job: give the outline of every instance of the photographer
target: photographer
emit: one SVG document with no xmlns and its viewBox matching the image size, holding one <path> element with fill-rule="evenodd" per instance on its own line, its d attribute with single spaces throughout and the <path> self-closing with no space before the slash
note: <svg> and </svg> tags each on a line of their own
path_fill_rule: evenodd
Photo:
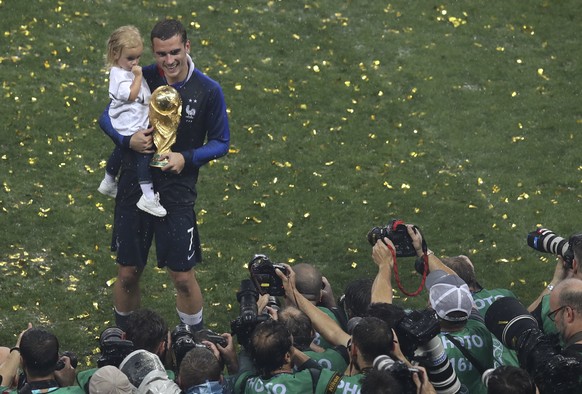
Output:
<svg viewBox="0 0 582 394">
<path fill-rule="evenodd" d="M 468 286 L 474 301 L 475 305 L 481 316 L 485 316 L 488 308 L 495 300 L 504 297 L 511 297 L 516 298 L 515 294 L 507 289 L 499 288 L 489 289 L 483 288 L 477 280 L 474 266 L 471 260 L 466 255 L 459 255 L 446 258 L 442 258 L 443 264 L 452 269 Z M 496 366 L 503 365 L 520 366 L 514 351 L 506 347 L 495 338 L 493 336 L 494 346 L 494 361 Z"/>
<path fill-rule="evenodd" d="M 347 320 L 342 310 L 337 308 L 332 289 L 328 281 L 314 265 L 307 263 L 299 263 L 294 265 L 296 284 L 297 290 L 306 298 L 333 319 L 341 325 L 345 325 Z M 332 346 L 316 332 L 316 336 L 314 339 L 314 343 L 326 349 Z M 286 300 L 285 305 L 293 305 L 293 300 Z"/>
<path fill-rule="evenodd" d="M 360 386 L 360 382 L 366 371 L 373 367 L 374 359 L 379 355 L 388 355 L 395 357 L 394 352 L 395 348 L 392 339 L 392 332 L 386 323 L 379 319 L 371 317 L 362 318 L 354 327 L 351 336 L 347 333 L 328 316 L 319 310 L 300 294 L 295 288 L 294 273 L 291 267 L 287 266 L 288 276 L 283 275 L 281 271 L 276 271 L 282 280 L 285 288 L 287 298 L 294 300 L 299 308 L 309 316 L 316 330 L 322 334 L 326 340 L 336 345 L 342 345 L 349 349 L 350 363 L 346 372 L 339 383 L 337 390 L 357 390 Z M 385 288 L 379 278 L 373 297 L 378 300 L 385 299 L 383 295 L 376 293 Z M 385 270 L 383 270 L 377 275 L 384 279 Z M 326 373 L 326 369 L 322 373 L 322 378 Z"/>
<path fill-rule="evenodd" d="M 579 326 L 573 322 L 576 314 L 573 299 L 566 293 L 566 304 L 551 304 L 556 308 L 549 314 L 551 319 L 556 319 L 557 323 L 571 343 L 566 350 L 560 345 L 558 335 L 546 335 L 539 328 L 536 320 L 517 299 L 509 297 L 499 299 L 492 304 L 485 317 L 487 328 L 506 346 L 516 351 L 521 368 L 525 369 L 532 378 L 542 394 L 565 394 L 582 392 L 582 362 L 579 356 L 579 345 L 575 345 L 576 331 L 580 330 Z M 562 287 L 568 292 L 569 280 L 565 280 L 558 288 L 558 296 Z M 579 288 L 578 294 L 574 299 L 580 296 Z"/>
<path fill-rule="evenodd" d="M 277 319 L 285 324 L 293 337 L 293 342 L 294 346 L 303 352 L 309 357 L 318 363 L 321 367 L 340 372 L 345 371 L 348 365 L 349 358 L 345 347 L 339 346 L 329 347 L 325 349 L 313 344 L 315 333 L 310 319 L 304 312 L 292 306 L 287 306 L 277 313 Z"/>
<path fill-rule="evenodd" d="M 546 334 L 557 333 L 555 323 L 547 317 L 550 310 L 550 295 L 553 289 L 562 281 L 568 278 L 575 278 L 582 279 L 582 267 L 579 265 L 582 258 L 582 234 L 574 234 L 567 240 L 557 235 L 549 229 L 540 228 L 535 231 L 528 234 L 527 241 L 529 246 L 541 252 L 555 254 L 558 260 L 551 280 L 536 299 L 527 308 L 538 321 L 540 326 Z"/>
<path fill-rule="evenodd" d="M 550 311 L 547 316 L 549 319 L 553 320 L 564 344 L 564 348 L 562 354 L 576 358 L 582 362 L 582 280 L 575 278 L 571 278 L 563 281 L 558 284 L 550 296 Z"/>
<path fill-rule="evenodd" d="M 269 319 L 259 323 L 252 332 L 247 346 L 253 369 L 242 369 L 240 374 L 235 384 L 235 393 L 246 393 L 244 394 L 283 392 L 290 394 L 300 394 L 314 392 L 319 385 L 326 387 L 329 382 L 320 377 L 320 371 L 317 364 L 293 346 L 293 340 L 289 331 L 283 323 L 273 319 Z M 241 367 L 247 363 L 241 362 Z"/>
<path fill-rule="evenodd" d="M 59 342 L 55 335 L 42 328 L 29 328 L 20 335 L 19 342 L 19 347 L 12 348 L 11 355 L 12 360 L 12 353 L 19 353 L 21 358 L 23 373 L 18 382 L 18 390 L 8 391 L 14 393 L 33 393 L 41 391 L 55 393 L 63 392 L 80 393 L 84 392 L 81 388 L 75 385 L 75 369 L 71 364 L 70 356 L 59 356 Z M 14 376 L 7 379 L 6 385 L 15 380 Z M 3 393 L 11 387 L 0 387 Z"/>
</svg>

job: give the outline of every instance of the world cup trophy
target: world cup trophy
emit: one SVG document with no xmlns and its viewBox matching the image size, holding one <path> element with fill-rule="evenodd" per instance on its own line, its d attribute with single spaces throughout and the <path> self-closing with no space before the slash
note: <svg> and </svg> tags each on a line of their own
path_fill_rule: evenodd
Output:
<svg viewBox="0 0 582 394">
<path fill-rule="evenodd" d="M 176 89 L 168 85 L 163 85 L 154 90 L 151 96 L 149 107 L 149 117 L 150 123 L 154 128 L 153 139 L 157 150 L 150 164 L 153 167 L 164 167 L 169 161 L 162 156 L 169 152 L 176 139 L 176 132 L 180 122 L 181 117 L 182 105 L 181 97 Z"/>
</svg>

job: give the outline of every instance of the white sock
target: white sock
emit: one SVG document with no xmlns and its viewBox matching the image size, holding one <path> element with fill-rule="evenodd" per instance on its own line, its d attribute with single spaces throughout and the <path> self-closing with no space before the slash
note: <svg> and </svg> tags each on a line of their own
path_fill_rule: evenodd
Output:
<svg viewBox="0 0 582 394">
<path fill-rule="evenodd" d="M 153 185 L 150 181 L 150 183 L 140 183 L 140 187 L 142 191 L 146 198 L 151 200 L 152 199 L 154 198 L 154 192 Z"/>
<path fill-rule="evenodd" d="M 191 326 L 194 326 L 202 322 L 203 314 L 203 307 L 199 312 L 193 315 L 187 314 L 182 312 L 177 309 L 176 310 L 179 317 L 181 321 L 182 322 Z"/>
<path fill-rule="evenodd" d="M 111 174 L 106 171 L 104 179 L 109 183 L 114 183 L 115 181 L 115 176 Z"/>
</svg>

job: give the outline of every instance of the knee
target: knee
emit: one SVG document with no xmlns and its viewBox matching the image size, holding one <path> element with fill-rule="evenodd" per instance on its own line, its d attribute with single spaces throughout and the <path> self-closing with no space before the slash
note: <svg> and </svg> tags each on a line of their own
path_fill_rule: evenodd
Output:
<svg viewBox="0 0 582 394">
<path fill-rule="evenodd" d="M 132 268 L 128 269 L 128 267 L 123 267 L 118 270 L 117 280 L 124 288 L 128 288 L 135 287 L 139 283 L 140 273 L 137 269 Z"/>
<path fill-rule="evenodd" d="M 174 284 L 177 292 L 186 295 L 190 295 L 193 291 L 194 287 L 196 284 L 196 280 L 193 271 L 190 272 L 174 273 L 173 278 Z"/>
</svg>

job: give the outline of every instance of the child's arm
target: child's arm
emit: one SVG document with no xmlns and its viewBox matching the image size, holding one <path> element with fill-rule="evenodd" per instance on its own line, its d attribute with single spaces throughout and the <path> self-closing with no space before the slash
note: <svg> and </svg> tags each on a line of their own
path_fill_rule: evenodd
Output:
<svg viewBox="0 0 582 394">
<path fill-rule="evenodd" d="M 130 101 L 135 101 L 137 98 L 139 94 L 141 88 L 142 78 L 143 78 L 142 73 L 142 68 L 137 65 L 132 67 L 132 73 L 134 74 L 134 78 L 130 86 L 129 102 Z"/>
</svg>

